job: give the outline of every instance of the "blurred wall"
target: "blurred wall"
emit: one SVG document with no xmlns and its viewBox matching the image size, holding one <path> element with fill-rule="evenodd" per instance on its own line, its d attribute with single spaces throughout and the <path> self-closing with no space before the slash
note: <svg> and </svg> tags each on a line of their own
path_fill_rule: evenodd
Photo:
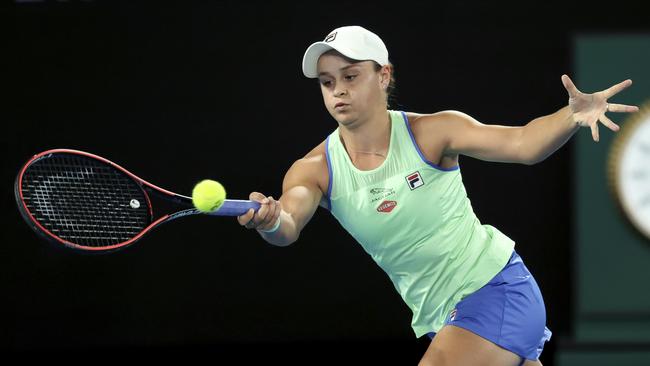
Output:
<svg viewBox="0 0 650 366">
<path fill-rule="evenodd" d="M 561 340 L 558 355 L 559 365 L 592 365 L 596 360 L 601 364 L 617 364 L 624 360 L 629 364 L 650 364 L 650 295 L 647 290 L 650 277 L 647 269 L 650 264 L 650 239 L 632 225 L 625 212 L 619 208 L 618 196 L 614 189 L 614 165 L 618 157 L 614 147 L 640 149 L 636 138 L 632 143 L 628 130 L 637 127 L 640 120 L 650 124 L 648 105 L 650 98 L 650 34 L 589 34 L 574 36 L 576 74 L 579 83 L 589 89 L 600 90 L 628 78 L 634 78 L 634 86 L 611 98 L 609 102 L 637 105 L 643 108 L 638 114 L 630 115 L 608 113 L 609 117 L 622 128 L 617 134 L 605 133 L 597 144 L 586 133 L 576 137 L 576 150 L 574 172 L 574 202 L 576 209 L 574 238 L 575 246 L 572 281 L 575 289 L 572 315 L 570 318 L 574 331 L 571 337 Z M 620 166 L 626 178 L 644 172 L 644 167 L 650 167 L 650 159 L 641 154 L 642 161 L 634 164 L 634 170 Z M 645 183 L 633 186 L 640 191 L 634 194 L 642 199 L 650 193 L 650 184 Z M 641 201 L 635 201 L 634 205 L 639 213 L 645 212 Z M 620 181 L 616 184 L 627 186 L 627 182 Z M 620 75 L 623 69 L 626 75 Z"/>
</svg>

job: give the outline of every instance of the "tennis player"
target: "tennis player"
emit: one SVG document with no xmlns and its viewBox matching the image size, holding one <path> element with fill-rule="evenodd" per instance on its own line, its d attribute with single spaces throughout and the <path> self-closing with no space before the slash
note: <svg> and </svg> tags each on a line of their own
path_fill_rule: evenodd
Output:
<svg viewBox="0 0 650 366">
<path fill-rule="evenodd" d="M 237 218 L 240 225 L 257 230 L 265 241 L 283 247 L 295 242 L 319 205 L 329 210 L 387 274 L 413 314 L 411 327 L 417 337 L 428 335 L 432 340 L 419 365 L 540 365 L 539 356 L 552 333 L 546 326 L 545 305 L 537 283 L 515 250 L 513 240 L 493 226 L 481 223 L 474 213 L 462 181 L 459 164 L 460 154 L 487 161 L 533 165 L 543 160 L 567 142 L 580 127 L 590 127 L 594 141 L 599 141 L 598 120 L 614 132 L 620 128 L 604 115 L 608 112 L 635 112 L 638 107 L 607 103 L 607 99 L 632 84 L 630 79 L 591 95 L 580 92 L 566 74 L 561 79 L 569 95 L 568 105 L 554 113 L 534 119 L 524 126 L 515 127 L 480 123 L 465 113 L 451 110 L 422 114 L 388 109 L 389 94 L 394 85 L 393 71 L 384 42 L 374 33 L 360 26 L 345 26 L 333 30 L 324 39 L 309 46 L 304 54 L 302 68 L 306 78 L 318 78 L 325 106 L 339 125 L 325 140 L 291 166 L 285 175 L 280 200 L 252 191 L 249 199 L 261 202 L 262 206 L 256 213 L 252 210 Z"/>
</svg>

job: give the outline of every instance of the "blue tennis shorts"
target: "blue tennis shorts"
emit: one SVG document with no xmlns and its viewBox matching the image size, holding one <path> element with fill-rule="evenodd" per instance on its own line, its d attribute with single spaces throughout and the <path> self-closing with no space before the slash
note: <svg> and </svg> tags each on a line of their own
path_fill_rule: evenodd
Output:
<svg viewBox="0 0 650 366">
<path fill-rule="evenodd" d="M 447 317 L 445 323 L 466 329 L 516 354 L 525 359 L 534 360 L 538 359 L 546 342 L 551 338 L 552 332 L 545 326 L 546 320 L 545 305 L 538 285 L 518 254 L 514 250 L 506 266 L 483 287 L 459 301 Z M 427 334 L 432 340 L 436 333 L 432 332 Z"/>
</svg>

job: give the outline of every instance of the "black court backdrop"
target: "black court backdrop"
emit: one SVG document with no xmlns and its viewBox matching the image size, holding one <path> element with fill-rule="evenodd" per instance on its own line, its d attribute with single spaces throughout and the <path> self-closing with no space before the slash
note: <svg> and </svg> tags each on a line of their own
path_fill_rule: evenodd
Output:
<svg viewBox="0 0 650 366">
<path fill-rule="evenodd" d="M 427 339 L 415 339 L 410 327 L 410 314 L 385 274 L 328 212 L 320 208 L 295 245 L 282 249 L 267 244 L 255 233 L 241 228 L 234 218 L 187 218 L 161 228 L 124 251 L 104 256 L 82 256 L 45 246 L 21 220 L 13 200 L 13 181 L 20 165 L 36 152 L 61 147 L 84 150 L 109 158 L 153 183 L 185 195 L 203 177 L 221 180 L 231 198 L 247 198 L 251 190 L 280 197 L 282 179 L 289 166 L 323 140 L 337 125 L 324 108 L 317 82 L 304 77 L 299 66 L 306 47 L 340 25 L 359 24 L 377 33 L 387 45 L 397 78 L 396 102 L 391 109 L 430 113 L 448 108 L 462 111 L 485 123 L 518 126 L 563 107 L 568 98 L 559 78 L 563 72 L 572 76 L 572 35 L 581 32 L 648 33 L 641 6 L 628 3 L 622 16 L 590 10 L 587 3 L 500 5 L 471 2 L 261 4 L 250 2 L 188 2 L 173 4 L 94 1 L 36 1 L 7 4 L 1 9 L 2 23 L 10 26 L 2 75 L 5 93 L 2 184 L 3 224 L 0 261 L 2 288 L 0 347 L 8 353 L 66 356 L 98 352 L 104 355 L 140 354 L 148 357 L 187 353 L 300 363 L 310 356 L 322 361 L 415 364 L 428 345 Z M 463 179 L 476 214 L 483 223 L 494 225 L 517 242 L 517 250 L 539 283 L 545 297 L 549 326 L 557 336 L 571 334 L 572 178 L 572 141 L 541 163 L 531 166 L 486 162 L 462 156 L 460 162 Z M 542 361 L 552 366 L 557 337 L 548 344 Z M 601 125 L 601 135 L 612 133 Z M 621 70 L 620 79 L 632 77 Z"/>
</svg>

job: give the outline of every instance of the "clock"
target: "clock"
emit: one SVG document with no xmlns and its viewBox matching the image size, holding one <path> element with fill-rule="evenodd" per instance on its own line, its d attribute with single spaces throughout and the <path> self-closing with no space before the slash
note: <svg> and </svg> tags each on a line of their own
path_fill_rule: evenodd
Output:
<svg viewBox="0 0 650 366">
<path fill-rule="evenodd" d="M 635 230 L 643 236 L 646 240 L 650 240 L 650 100 L 640 107 L 639 111 L 622 124 L 611 145 L 608 156 L 607 167 L 608 185 L 622 214 Z"/>
</svg>

